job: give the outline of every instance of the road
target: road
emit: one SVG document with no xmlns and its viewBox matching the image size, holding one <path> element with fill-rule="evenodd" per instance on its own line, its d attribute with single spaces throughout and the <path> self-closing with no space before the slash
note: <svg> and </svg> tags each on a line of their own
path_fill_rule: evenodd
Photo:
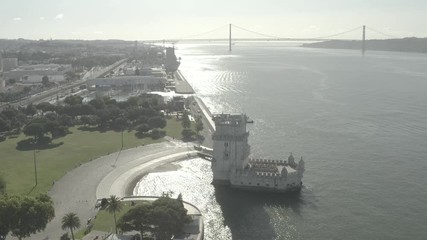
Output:
<svg viewBox="0 0 427 240">
<path fill-rule="evenodd" d="M 70 171 L 63 177 L 54 183 L 49 193 L 53 200 L 55 211 L 55 217 L 47 226 L 44 232 L 33 235 L 28 239 L 38 239 L 42 240 L 53 239 L 59 239 L 64 232 L 61 228 L 61 219 L 66 213 L 75 212 L 82 222 L 97 215 L 94 207 L 99 197 L 107 197 L 112 194 L 116 194 L 121 197 L 126 197 L 126 189 L 133 186 L 127 186 L 130 184 L 136 183 L 142 175 L 152 170 L 156 167 L 163 164 L 187 158 L 194 155 L 194 151 L 193 144 L 183 143 L 179 141 L 170 140 L 170 141 L 138 147 L 126 150 L 120 153 L 113 153 L 91 161 L 76 168 Z M 10 237 L 6 239 L 14 239 Z"/>
<path fill-rule="evenodd" d="M 85 74 L 85 75 L 82 79 L 60 87 L 47 90 L 43 92 L 38 93 L 27 98 L 22 99 L 19 101 L 10 104 L 4 103 L 0 108 L 1 109 L 6 106 L 11 106 L 15 107 L 22 106 L 26 106 L 31 103 L 35 104 L 46 101 L 50 101 L 52 98 L 56 98 L 57 95 L 68 95 L 70 90 L 79 86 L 85 83 L 88 79 L 101 77 L 108 72 L 112 70 L 117 68 L 128 59 L 123 59 L 118 61 L 107 67 L 97 71 L 92 71 L 93 69 L 89 72 Z"/>
</svg>

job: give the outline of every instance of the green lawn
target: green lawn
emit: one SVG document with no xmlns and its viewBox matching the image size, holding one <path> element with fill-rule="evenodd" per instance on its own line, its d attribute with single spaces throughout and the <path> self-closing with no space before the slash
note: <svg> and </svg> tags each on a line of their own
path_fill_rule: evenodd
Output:
<svg viewBox="0 0 427 240">
<path fill-rule="evenodd" d="M 55 148 L 43 150 L 37 150 L 35 155 L 36 157 L 38 180 L 38 185 L 33 189 L 35 185 L 34 164 L 33 151 L 20 151 L 16 149 L 18 141 L 28 138 L 22 134 L 17 138 L 8 139 L 0 144 L 0 175 L 4 176 L 7 184 L 6 187 L 8 193 L 13 194 L 27 194 L 32 190 L 31 194 L 43 192 L 47 192 L 51 188 L 53 181 L 60 179 L 68 171 L 83 163 L 87 162 L 98 157 L 117 151 L 121 148 L 121 132 L 108 131 L 103 133 L 95 131 L 94 132 L 77 130 L 77 126 L 69 129 L 73 132 L 64 137 L 54 140 L 53 143 L 58 143 L 63 142 L 63 145 Z M 123 135 L 124 141 L 124 149 L 163 141 L 163 139 L 152 140 L 148 137 L 142 139 L 138 139 L 133 131 L 129 132 L 125 131 Z M 176 138 L 181 138 L 182 127 L 180 122 L 174 119 L 169 119 L 165 130 L 168 136 Z"/>
<path fill-rule="evenodd" d="M 100 210 L 93 221 L 93 225 L 92 230 L 107 232 L 113 232 L 115 231 L 114 224 L 113 214 L 108 212 L 104 210 Z M 132 208 L 131 203 L 127 201 L 123 201 L 125 202 L 122 202 L 123 207 L 121 211 L 120 212 L 116 212 L 116 217 L 117 221 L 119 220 L 121 216 L 122 216 Z M 83 228 L 76 233 L 76 239 L 81 239 L 85 235 L 84 232 L 87 228 Z M 135 201 L 136 205 L 138 205 L 146 201 Z M 82 222 L 82 226 L 85 226 L 86 222 Z"/>
<path fill-rule="evenodd" d="M 97 215 L 96 218 L 93 223 L 94 223 L 92 230 L 110 232 L 114 232 L 114 223 L 113 214 L 108 212 L 104 210 L 100 210 Z M 119 220 L 121 216 L 122 216 L 132 208 L 130 202 L 124 201 L 126 202 L 122 202 L 123 207 L 121 211 L 116 213 L 117 222 Z M 144 201 L 135 201 L 136 205 L 140 204 Z"/>
</svg>

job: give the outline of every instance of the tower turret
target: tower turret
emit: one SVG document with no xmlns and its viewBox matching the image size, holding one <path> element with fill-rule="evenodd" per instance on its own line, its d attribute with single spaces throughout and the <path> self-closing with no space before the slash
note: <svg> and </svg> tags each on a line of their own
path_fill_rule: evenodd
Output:
<svg viewBox="0 0 427 240">
<path fill-rule="evenodd" d="M 295 160 L 293 155 L 291 152 L 290 155 L 288 158 L 288 162 L 289 166 L 291 166 L 293 168 L 297 167 L 296 166 Z"/>
<path fill-rule="evenodd" d="M 305 170 L 305 161 L 304 163 L 302 156 L 299 162 L 298 161 L 297 170 L 296 168 L 298 176 L 301 178 L 303 177 L 303 174 Z"/>
</svg>

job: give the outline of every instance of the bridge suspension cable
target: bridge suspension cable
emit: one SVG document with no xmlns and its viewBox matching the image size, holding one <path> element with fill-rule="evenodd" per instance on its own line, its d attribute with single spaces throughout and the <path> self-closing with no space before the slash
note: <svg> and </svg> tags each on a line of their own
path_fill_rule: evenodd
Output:
<svg viewBox="0 0 427 240">
<path fill-rule="evenodd" d="M 385 33 L 380 31 L 367 26 L 366 27 L 366 28 L 378 34 L 391 38 L 399 38 L 399 37 L 388 34 Z"/>
<path fill-rule="evenodd" d="M 314 39 L 329 39 L 342 35 L 358 30 L 359 30 L 364 26 L 358 26 L 358 27 L 342 32 L 330 35 L 322 36 L 321 37 L 313 38 Z"/>
<path fill-rule="evenodd" d="M 278 39 L 286 39 L 286 38 L 274 35 L 266 34 L 250 30 L 236 25 L 232 24 L 232 26 L 241 30 L 245 31 L 258 35 L 269 38 Z M 329 39 L 338 36 L 342 35 L 359 30 L 363 27 L 362 26 L 358 26 L 358 27 L 342 32 L 330 35 L 323 36 L 312 38 L 306 38 L 309 39 Z"/>
<path fill-rule="evenodd" d="M 266 34 L 250 30 L 236 25 L 232 24 L 232 27 L 234 27 L 241 30 L 255 34 L 261 36 L 269 38 L 279 39 L 283 39 L 282 37 Z"/>
<path fill-rule="evenodd" d="M 190 39 L 194 39 L 193 38 L 201 36 L 206 35 L 219 30 L 223 28 L 228 27 L 228 24 L 224 25 L 223 25 L 219 27 L 215 28 L 211 30 L 196 34 L 184 36 L 185 37 L 178 38 L 178 42 L 180 40 Z"/>
<path fill-rule="evenodd" d="M 201 33 L 184 36 L 180 38 L 177 38 L 173 40 L 172 39 L 169 41 L 176 41 L 189 40 L 194 39 L 195 41 L 197 37 L 203 36 L 217 31 L 221 29 L 227 28 L 231 25 L 231 27 L 260 36 L 270 39 L 278 40 L 293 39 L 288 37 L 289 38 L 282 37 L 275 35 L 263 33 L 255 31 L 239 26 L 233 24 L 226 24 L 221 26 Z M 303 38 L 308 40 L 311 39 L 313 40 L 318 39 L 332 39 L 338 36 L 339 36 L 356 31 L 360 30 L 364 27 L 363 26 L 359 26 L 349 30 L 341 32 L 334 34 L 321 36 L 313 38 Z M 384 36 L 391 38 L 399 38 L 397 37 L 383 32 L 367 26 L 366 25 L 366 29 L 368 29 L 371 31 Z M 163 42 L 166 40 L 162 40 Z"/>
</svg>

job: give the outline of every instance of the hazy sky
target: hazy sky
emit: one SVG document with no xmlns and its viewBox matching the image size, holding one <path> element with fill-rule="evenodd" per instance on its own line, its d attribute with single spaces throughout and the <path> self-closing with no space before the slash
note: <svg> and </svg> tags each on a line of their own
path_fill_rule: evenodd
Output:
<svg viewBox="0 0 427 240">
<path fill-rule="evenodd" d="M 282 37 L 314 37 L 325 36 L 345 31 L 364 25 L 397 37 L 427 37 L 427 0 L 103 0 L 0 0 L 0 38 L 57 39 L 119 39 L 136 40 L 181 38 L 211 30 L 231 23 L 251 30 Z M 208 38 L 227 37 L 228 28 L 224 27 L 203 37 Z M 237 37 L 257 37 L 256 35 L 245 33 L 237 29 L 232 33 Z M 354 32 L 342 36 L 346 38 L 361 38 L 361 32 Z M 368 32 L 368 38 L 383 38 L 383 36 L 372 32 Z"/>
</svg>

